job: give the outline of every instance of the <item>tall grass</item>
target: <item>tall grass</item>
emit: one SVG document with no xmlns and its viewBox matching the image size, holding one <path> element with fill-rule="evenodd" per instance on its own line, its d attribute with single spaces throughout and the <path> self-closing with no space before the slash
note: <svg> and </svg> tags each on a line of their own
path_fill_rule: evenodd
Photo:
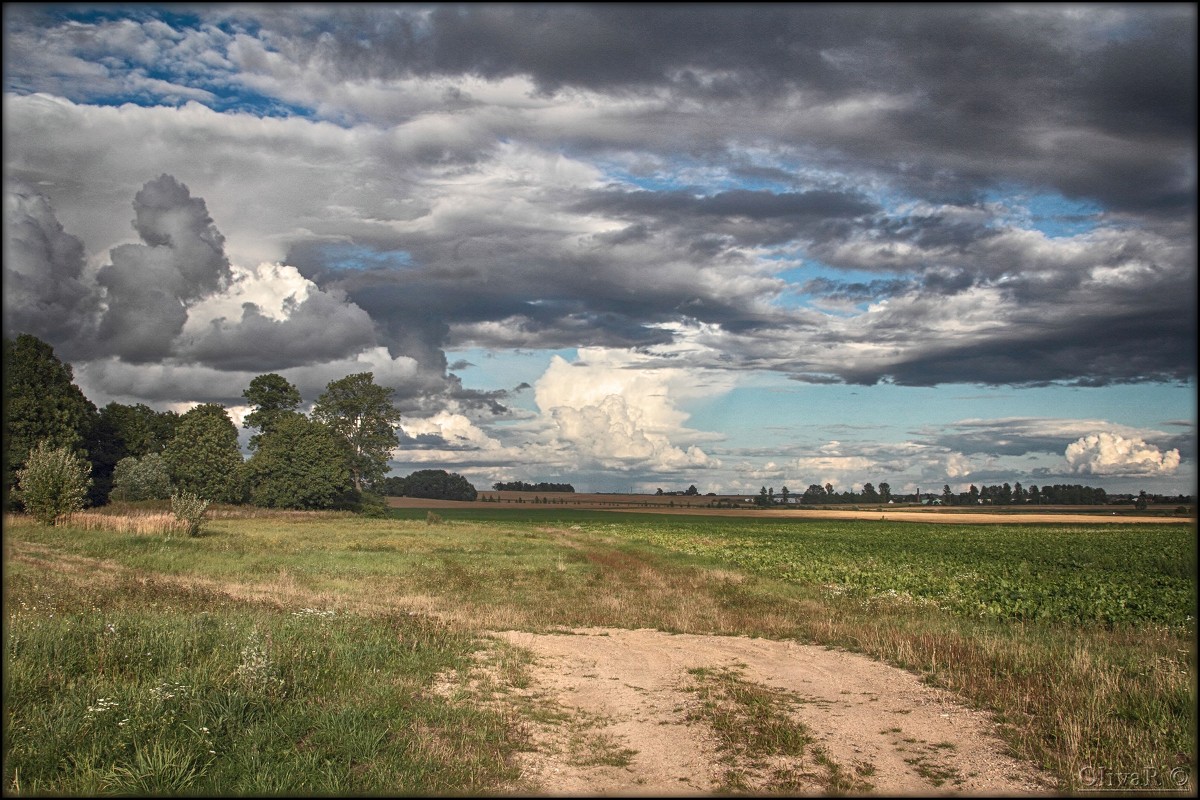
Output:
<svg viewBox="0 0 1200 800">
<path fill-rule="evenodd" d="M 90 583 L 19 564 L 9 578 L 6 629 L 6 707 L 4 775 L 6 795 L 439 794 L 488 791 L 516 777 L 509 758 L 519 739 L 503 715 L 450 704 L 424 691 L 438 673 L 464 665 L 476 645 L 472 637 L 433 619 L 405 614 L 368 617 L 309 607 L 283 611 L 264 604 L 237 602 L 217 593 L 129 576 L 109 583 Z"/>
</svg>

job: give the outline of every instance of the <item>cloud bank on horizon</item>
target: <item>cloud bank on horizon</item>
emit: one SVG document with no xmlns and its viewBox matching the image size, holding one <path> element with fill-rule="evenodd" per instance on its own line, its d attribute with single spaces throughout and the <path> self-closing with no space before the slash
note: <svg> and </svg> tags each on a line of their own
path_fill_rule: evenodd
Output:
<svg viewBox="0 0 1200 800">
<path fill-rule="evenodd" d="M 735 492 L 763 485 L 890 482 L 894 490 L 1013 481 L 1189 490 L 1195 479 L 1196 253 L 1196 10 L 1194 6 L 542 6 L 536 5 L 54 6 L 6 4 L 4 328 L 50 341 L 91 399 L 173 406 L 220 401 L 240 415 L 241 392 L 257 374 L 279 372 L 312 402 L 328 381 L 368 369 L 395 393 L 405 418 L 397 471 L 440 464 L 477 481 L 572 478 L 584 489 L 696 486 Z M 947 400 L 934 419 L 928 397 L 960 396 L 970 386 L 987 395 L 981 404 Z M 774 392 L 776 422 L 760 418 Z"/>
</svg>

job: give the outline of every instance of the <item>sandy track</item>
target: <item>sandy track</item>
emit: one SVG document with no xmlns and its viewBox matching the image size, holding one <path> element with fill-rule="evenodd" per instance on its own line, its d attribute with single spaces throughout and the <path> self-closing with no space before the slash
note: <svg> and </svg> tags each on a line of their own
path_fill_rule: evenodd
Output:
<svg viewBox="0 0 1200 800">
<path fill-rule="evenodd" d="M 531 691 L 561 710 L 590 721 L 589 737 L 635 752 L 624 766 L 584 765 L 563 746 L 562 722 L 547 724 L 533 735 L 538 751 L 522 755 L 525 777 L 544 795 L 691 795 L 717 792 L 728 764 L 722 764 L 714 734 L 701 722 L 687 720 L 687 710 L 697 701 L 690 691 L 688 669 L 738 667 L 744 680 L 791 692 L 800 700 L 793 712 L 817 740 L 795 763 L 773 765 L 790 771 L 809 794 L 826 794 L 825 772 L 814 760 L 818 750 L 853 776 L 862 792 L 923 795 L 940 794 L 1008 795 L 1054 791 L 1052 778 L 1009 756 L 987 714 L 969 709 L 951 695 L 923 684 L 917 676 L 852 653 L 783 641 L 700 635 L 672 635 L 653 630 L 579 629 L 570 634 L 495 633 L 495 637 L 537 654 Z"/>
</svg>

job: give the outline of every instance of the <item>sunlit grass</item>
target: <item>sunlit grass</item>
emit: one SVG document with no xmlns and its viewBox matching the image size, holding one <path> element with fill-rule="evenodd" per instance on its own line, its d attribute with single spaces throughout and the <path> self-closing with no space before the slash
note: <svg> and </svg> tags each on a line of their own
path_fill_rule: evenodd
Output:
<svg viewBox="0 0 1200 800">
<path fill-rule="evenodd" d="M 258 511 L 214 517 L 199 538 L 171 537 L 112 526 L 42 528 L 22 518 L 6 518 L 9 719 L 4 786 L 20 793 L 152 793 L 164 787 L 195 793 L 367 792 L 455 793 L 497 790 L 514 779 L 505 759 L 524 744 L 508 718 L 439 699 L 428 691 L 436 673 L 463 666 L 481 630 L 552 630 L 561 626 L 649 627 L 674 632 L 764 636 L 846 647 L 912 670 L 1001 716 L 1012 749 L 1055 773 L 1064 789 L 1079 788 L 1079 770 L 1195 767 L 1195 619 L 1173 624 L 1129 624 L 962 614 L 912 582 L 857 586 L 808 578 L 803 563 L 783 571 L 774 565 L 789 552 L 787 537 L 757 521 L 722 521 L 722 527 L 662 518 L 649 522 L 616 516 L 547 522 L 386 519 Z M 1037 543 L 1070 531 L 1075 561 L 1090 563 L 1089 581 L 1171 578 L 1195 560 L 1186 529 L 1157 540 L 1158 551 L 1119 564 L 1108 553 L 1124 535 L 1144 546 L 1161 532 L 1141 527 L 1105 528 L 1093 539 L 1079 529 L 1040 526 L 1043 536 L 1020 536 L 1005 527 L 922 531 L 909 523 L 844 523 L 808 527 L 863 576 L 893 580 L 885 568 L 913 570 L 938 550 L 912 537 L 973 536 L 993 556 L 975 571 L 993 567 L 1018 538 L 1031 550 L 1025 562 L 1068 570 Z M 187 703 L 168 724 L 152 693 L 167 684 L 188 686 Z M 867 525 L 877 550 L 868 570 L 859 549 Z M 225 732 L 203 749 L 199 728 Z M 288 750 L 287 770 L 263 767 Z M 110 715 L 117 708 L 134 712 L 128 723 Z M 123 705 L 101 711 L 100 698 Z M 233 727 L 211 725 L 223 713 Z"/>
</svg>

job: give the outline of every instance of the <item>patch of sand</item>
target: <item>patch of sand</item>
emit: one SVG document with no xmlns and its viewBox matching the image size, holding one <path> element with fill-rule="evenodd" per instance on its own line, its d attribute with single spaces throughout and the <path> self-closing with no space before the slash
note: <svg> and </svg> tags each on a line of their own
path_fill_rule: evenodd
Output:
<svg viewBox="0 0 1200 800">
<path fill-rule="evenodd" d="M 686 719 L 697 695 L 689 690 L 689 669 L 737 667 L 743 680 L 791 693 L 800 700 L 792 712 L 816 740 L 791 768 L 816 795 L 829 792 L 813 756 L 818 749 L 871 792 L 892 795 L 968 794 L 1003 795 L 1054 792 L 1053 779 L 1009 755 L 988 715 L 966 707 L 951 694 L 926 685 L 915 675 L 849 652 L 785 641 L 703 635 L 673 635 L 653 630 L 580 629 L 555 635 L 511 631 L 490 634 L 498 639 L 535 653 L 531 691 L 556 708 L 589 721 L 589 736 L 619 751 L 632 752 L 623 765 L 586 764 L 562 745 L 562 721 L 543 723 L 532 737 L 536 751 L 522 755 L 524 776 L 540 795 L 693 795 L 717 792 L 729 764 L 722 762 L 714 733 L 703 723 Z"/>
</svg>

